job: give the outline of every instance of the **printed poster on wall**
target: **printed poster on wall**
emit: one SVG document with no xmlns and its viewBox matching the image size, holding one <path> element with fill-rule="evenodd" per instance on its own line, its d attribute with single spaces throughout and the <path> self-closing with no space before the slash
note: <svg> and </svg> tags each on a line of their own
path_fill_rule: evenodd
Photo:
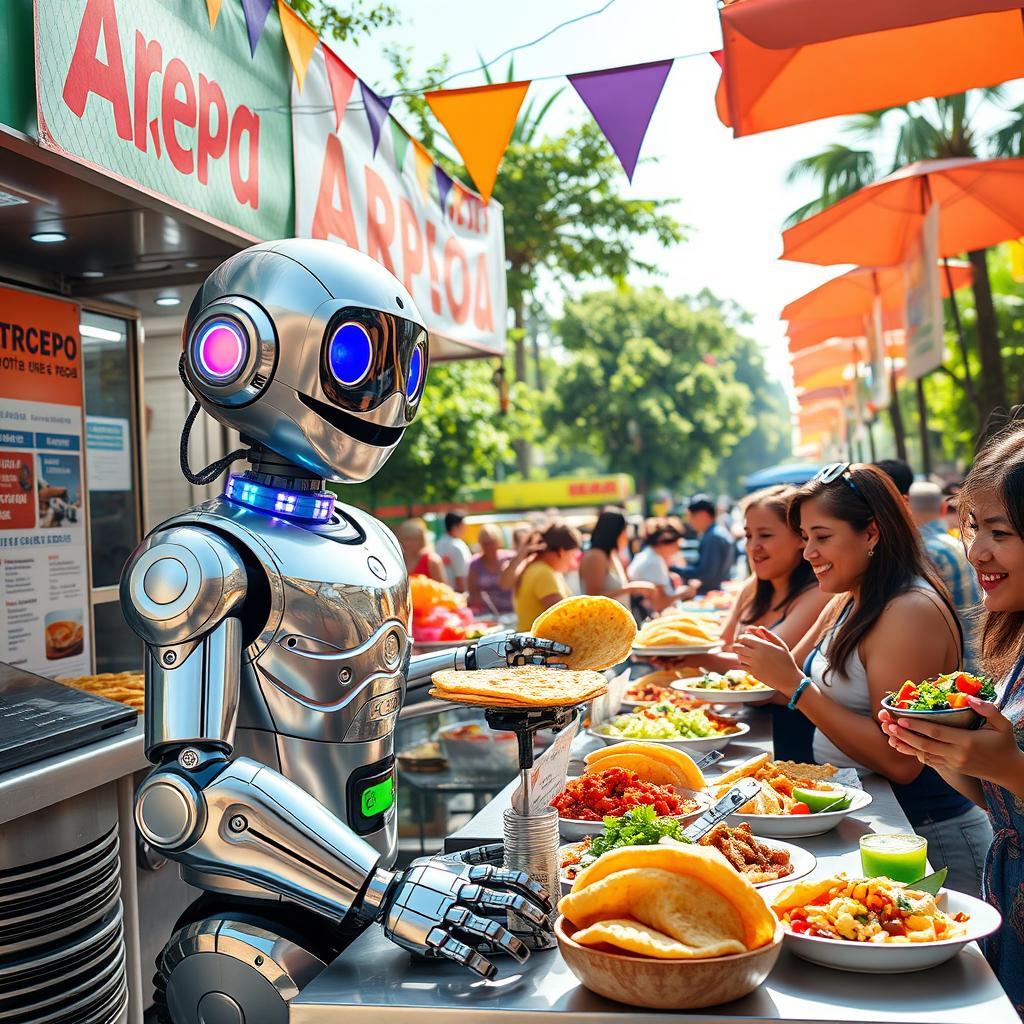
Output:
<svg viewBox="0 0 1024 1024">
<path fill-rule="evenodd" d="M 292 108 L 296 227 L 296 236 L 327 239 L 359 249 L 391 269 L 412 294 L 431 334 L 484 353 L 500 354 L 504 348 L 507 307 L 502 209 L 495 200 L 485 205 L 478 196 L 454 184 L 390 118 L 385 118 L 375 148 L 359 87 L 353 89 L 339 131 L 323 51 L 318 47 L 311 60 L 302 92 L 293 81 Z M 432 358 L 441 353 L 432 347 Z"/>
<path fill-rule="evenodd" d="M 945 348 L 944 318 L 938 262 L 939 206 L 933 202 L 924 218 L 920 232 L 910 242 L 904 264 L 906 348 L 907 352 L 907 376 L 911 379 L 918 379 L 940 366 L 944 360 Z"/>
<path fill-rule="evenodd" d="M 83 433 L 83 367 L 79 331 L 80 309 L 73 303 L 0 287 L 0 594 L 0 660 L 45 676 L 73 676 L 91 673 L 90 627 Z"/>
</svg>

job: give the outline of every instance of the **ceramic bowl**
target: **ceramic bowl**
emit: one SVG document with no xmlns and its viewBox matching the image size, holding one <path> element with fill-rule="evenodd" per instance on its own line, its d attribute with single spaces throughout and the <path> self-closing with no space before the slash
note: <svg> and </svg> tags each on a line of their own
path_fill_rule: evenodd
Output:
<svg viewBox="0 0 1024 1024">
<path fill-rule="evenodd" d="M 779 926 L 771 943 L 754 951 L 715 958 L 684 960 L 657 959 L 610 951 L 612 947 L 592 948 L 579 945 L 571 939 L 572 926 L 560 915 L 555 924 L 555 934 L 563 960 L 583 986 L 602 996 L 632 1006 L 668 1010 L 687 1010 L 717 1005 L 735 1000 L 749 994 L 765 980 L 774 966 L 782 948 L 783 928 Z"/>
<path fill-rule="evenodd" d="M 642 742 L 655 743 L 674 747 L 687 753 L 700 755 L 714 750 L 723 750 L 733 741 L 742 739 L 751 729 L 746 722 L 736 722 L 734 732 L 719 734 L 697 739 L 667 739 L 643 738 Z M 625 742 L 638 742 L 625 737 L 607 735 L 587 727 L 586 732 L 608 745 Z"/>
<path fill-rule="evenodd" d="M 969 707 L 958 709 L 936 710 L 920 710 L 898 709 L 892 706 L 890 698 L 886 697 L 881 702 L 882 706 L 894 717 L 899 717 L 911 719 L 920 719 L 931 723 L 955 728 L 968 729 L 977 729 L 984 719 L 974 709 Z"/>
</svg>

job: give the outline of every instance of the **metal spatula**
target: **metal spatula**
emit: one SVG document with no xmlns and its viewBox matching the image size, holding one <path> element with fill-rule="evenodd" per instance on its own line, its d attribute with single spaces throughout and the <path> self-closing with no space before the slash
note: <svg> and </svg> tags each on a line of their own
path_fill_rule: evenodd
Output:
<svg viewBox="0 0 1024 1024">
<path fill-rule="evenodd" d="M 695 843 L 729 815 L 757 796 L 760 791 L 760 781 L 747 777 L 740 780 L 728 790 L 726 794 L 685 829 L 682 834 L 683 838 Z"/>
</svg>

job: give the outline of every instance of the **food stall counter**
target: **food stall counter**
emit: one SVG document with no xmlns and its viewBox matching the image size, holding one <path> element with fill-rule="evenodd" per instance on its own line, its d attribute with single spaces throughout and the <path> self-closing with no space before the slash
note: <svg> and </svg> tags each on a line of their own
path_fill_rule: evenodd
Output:
<svg viewBox="0 0 1024 1024">
<path fill-rule="evenodd" d="M 540 1020 L 571 1024 L 628 1019 L 639 1023 L 666 1020 L 666 1012 L 640 1009 L 608 1000 L 581 987 L 556 950 L 535 952 L 522 967 L 507 959 L 498 960 L 499 976 L 492 982 L 481 981 L 448 961 L 414 962 L 373 928 L 361 936 L 336 962 L 303 990 L 290 1006 L 290 1024 L 333 1024 L 343 1017 L 347 1024 L 405 1021 L 413 1014 L 420 1024 L 451 1024 L 453 1017 L 477 1024 L 537 1024 Z M 670 1019 L 701 1021 L 876 1022 L 936 1024 L 1018 1024 L 1020 1020 L 977 946 L 972 944 L 951 961 L 927 971 L 898 975 L 858 974 L 829 969 L 803 961 L 785 949 L 766 983 L 741 1000 L 708 1009 L 673 1012 Z M 855 875 L 860 873 L 858 839 L 864 832 L 903 832 L 911 829 L 886 780 L 870 774 L 862 782 L 873 803 L 825 835 L 797 840 L 818 858 L 817 874 L 843 870 Z M 503 814 L 515 785 L 510 785 L 465 826 L 447 839 L 446 849 L 457 850 L 501 839 Z M 731 745 L 723 769 L 771 746 L 769 718 L 755 712 L 748 717 L 752 729 L 741 744 Z M 581 757 L 593 740 L 583 737 L 574 743 L 573 754 Z"/>
</svg>

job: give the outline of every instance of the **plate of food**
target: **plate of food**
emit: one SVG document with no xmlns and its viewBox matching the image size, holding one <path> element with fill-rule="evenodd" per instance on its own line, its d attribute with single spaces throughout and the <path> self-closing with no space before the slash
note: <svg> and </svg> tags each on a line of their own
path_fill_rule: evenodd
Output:
<svg viewBox="0 0 1024 1024">
<path fill-rule="evenodd" d="M 725 748 L 728 744 L 749 732 L 749 725 L 727 717 L 717 715 L 703 708 L 682 709 L 667 701 L 643 706 L 587 729 L 587 733 L 600 739 L 607 744 L 613 744 L 626 740 L 642 740 L 676 747 L 684 751 L 704 753 Z"/>
<path fill-rule="evenodd" d="M 625 846 L 652 845 L 664 842 L 687 842 L 683 837 L 685 825 L 671 817 L 658 816 L 652 807 L 637 806 L 618 818 L 607 818 L 600 831 L 560 847 L 558 852 L 560 881 L 564 893 L 568 890 L 579 873 L 610 850 Z M 749 826 L 732 827 L 720 823 L 698 841 L 698 845 L 714 847 L 719 850 L 739 873 L 745 875 L 757 888 L 805 876 L 816 867 L 816 858 L 812 853 L 797 846 L 779 841 L 763 840 L 752 835 Z"/>
<path fill-rule="evenodd" d="M 743 669 L 733 669 L 724 673 L 706 672 L 699 676 L 678 681 L 671 684 L 673 689 L 692 699 L 721 704 L 759 703 L 770 699 L 775 692 L 768 686 Z"/>
<path fill-rule="evenodd" d="M 694 1009 L 736 1000 L 762 984 L 778 958 L 784 932 L 760 893 L 713 848 L 696 845 L 672 847 L 658 845 L 624 847 L 608 851 L 576 877 L 571 891 L 559 901 L 555 933 L 564 963 L 586 988 L 631 1007 L 645 1006 L 666 1010 Z"/>
<path fill-rule="evenodd" d="M 772 899 L 772 906 L 786 931 L 785 944 L 799 957 L 827 967 L 862 973 L 904 973 L 932 968 L 952 958 L 968 943 L 982 938 L 998 930 L 1002 918 L 996 909 L 984 901 L 953 890 L 942 889 L 937 896 L 885 878 L 849 878 L 841 874 L 825 878 L 805 880 L 789 886 Z"/>
<path fill-rule="evenodd" d="M 669 784 L 656 784 L 642 778 L 636 773 L 620 767 L 612 766 L 568 778 L 564 789 L 551 803 L 559 811 L 559 830 L 563 839 L 579 839 L 601 828 L 604 821 L 619 817 L 640 806 L 647 807 L 656 815 L 684 824 L 694 819 L 710 807 L 711 801 L 707 794 Z"/>
<path fill-rule="evenodd" d="M 906 681 L 899 691 L 887 694 L 881 702 L 882 707 L 894 715 L 911 719 L 918 719 L 956 728 L 977 729 L 984 719 L 968 704 L 968 697 L 972 696 L 984 701 L 995 701 L 996 693 L 993 681 L 989 677 L 963 672 L 954 672 L 932 677 L 917 684 Z"/>
<path fill-rule="evenodd" d="M 666 657 L 710 653 L 720 647 L 719 628 L 705 616 L 678 611 L 668 611 L 644 623 L 637 633 L 632 648 L 633 653 L 642 657 Z"/>
<path fill-rule="evenodd" d="M 673 683 L 701 675 L 701 670 L 694 668 L 683 668 L 675 670 L 663 670 L 650 672 L 632 681 L 624 694 L 622 703 L 627 706 L 634 707 L 668 700 L 681 705 L 692 706 L 693 702 L 684 697 L 672 688 Z"/>
<path fill-rule="evenodd" d="M 772 838 L 789 839 L 823 834 L 834 828 L 846 817 L 868 806 L 871 802 L 871 796 L 859 788 L 842 785 L 835 781 L 837 770 L 833 765 L 818 765 L 770 760 L 766 753 L 762 753 L 715 779 L 708 780 L 708 788 L 717 798 L 740 778 L 751 777 L 760 781 L 761 793 L 726 820 L 732 825 L 748 823 L 756 834 Z"/>
</svg>

